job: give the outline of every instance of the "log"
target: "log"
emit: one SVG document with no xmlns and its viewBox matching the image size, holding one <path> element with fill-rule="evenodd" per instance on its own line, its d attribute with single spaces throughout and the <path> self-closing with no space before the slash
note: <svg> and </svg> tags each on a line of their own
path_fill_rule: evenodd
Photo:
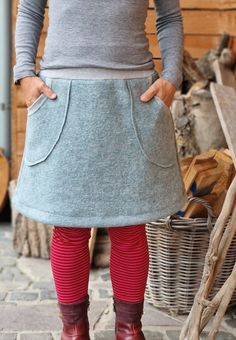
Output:
<svg viewBox="0 0 236 340">
<path fill-rule="evenodd" d="M 196 142 L 200 153 L 205 152 L 212 148 L 218 149 L 227 147 L 227 145 L 223 131 L 218 117 L 213 99 L 211 93 L 208 89 L 201 89 L 192 93 L 191 100 L 191 112 L 194 117 L 194 133 Z"/>
<path fill-rule="evenodd" d="M 235 60 L 236 58 L 232 50 L 233 49 L 228 48 L 224 48 L 221 53 L 221 54 L 219 58 L 219 62 L 223 65 L 227 67 L 232 70 L 234 69 L 235 64 Z M 227 85 L 226 83 L 225 85 Z"/>
<path fill-rule="evenodd" d="M 91 236 L 89 240 L 89 244 L 90 260 L 90 264 L 92 263 L 93 259 L 93 255 L 96 241 L 97 233 L 97 228 L 93 227 L 92 229 L 91 227 Z"/>
<path fill-rule="evenodd" d="M 220 58 L 223 59 L 223 54 L 221 57 L 221 54 L 226 47 L 227 49 L 230 39 L 230 38 L 229 34 L 225 33 L 223 33 L 220 38 L 219 40 L 219 44 L 217 48 L 211 48 L 206 51 L 196 62 L 197 66 L 206 77 L 206 78 L 210 80 L 214 80 L 215 75 L 214 70 L 212 66 L 212 63 Z"/>
<path fill-rule="evenodd" d="M 184 179 L 185 189 L 188 193 L 191 187 L 191 186 L 197 175 L 200 171 L 216 168 L 218 164 L 216 160 L 214 158 L 216 151 L 216 150 L 211 149 L 213 150 L 210 150 L 206 153 L 199 155 L 195 156 L 193 160 L 190 165 L 189 169 L 186 172 Z"/>
<path fill-rule="evenodd" d="M 52 237 L 53 229 L 53 225 L 44 224 L 28 218 L 20 213 L 13 207 L 11 202 L 12 198 L 16 185 L 16 180 L 11 180 L 9 183 L 8 190 L 10 199 L 12 216 L 13 236 L 12 243 L 13 241 L 13 247 L 18 254 L 28 257 L 32 257 L 50 259 L 50 246 Z"/>
<path fill-rule="evenodd" d="M 185 81 L 188 81 L 191 87 L 195 82 L 202 81 L 206 79 L 205 77 L 198 67 L 196 63 L 187 50 L 184 50 L 183 59 L 183 76 Z"/>
</svg>

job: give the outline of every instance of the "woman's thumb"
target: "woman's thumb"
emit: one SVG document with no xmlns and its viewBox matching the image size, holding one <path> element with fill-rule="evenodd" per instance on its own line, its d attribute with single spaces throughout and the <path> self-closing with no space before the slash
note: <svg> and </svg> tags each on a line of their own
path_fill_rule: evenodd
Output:
<svg viewBox="0 0 236 340">
<path fill-rule="evenodd" d="M 57 94 L 49 87 L 45 84 L 44 83 L 43 90 L 42 92 L 51 99 L 55 99 L 57 96 Z"/>
</svg>

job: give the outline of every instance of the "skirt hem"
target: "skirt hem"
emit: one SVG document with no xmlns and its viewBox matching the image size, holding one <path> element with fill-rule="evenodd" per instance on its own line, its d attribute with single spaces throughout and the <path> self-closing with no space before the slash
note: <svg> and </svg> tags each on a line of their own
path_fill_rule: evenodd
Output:
<svg viewBox="0 0 236 340">
<path fill-rule="evenodd" d="M 57 215 L 53 213 L 45 212 L 31 207 L 27 207 L 25 204 L 13 199 L 12 203 L 15 209 L 22 214 L 27 217 L 45 224 L 60 226 L 65 227 L 91 227 L 102 228 L 109 227 L 124 226 L 154 222 L 158 219 L 165 218 L 171 215 L 176 213 L 183 208 L 188 201 L 187 197 L 188 196 L 184 195 L 181 200 L 179 199 L 170 206 L 168 206 L 166 210 L 156 211 L 138 215 L 138 214 L 130 216 L 113 216 L 103 217 L 105 216 L 91 217 L 69 216 Z"/>
</svg>

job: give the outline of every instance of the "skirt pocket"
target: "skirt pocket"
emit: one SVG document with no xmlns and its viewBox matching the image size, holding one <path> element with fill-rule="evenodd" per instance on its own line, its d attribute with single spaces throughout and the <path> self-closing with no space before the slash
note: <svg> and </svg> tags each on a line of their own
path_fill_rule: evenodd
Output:
<svg viewBox="0 0 236 340">
<path fill-rule="evenodd" d="M 27 116 L 24 161 L 27 166 L 32 166 L 44 161 L 51 153 L 59 140 L 65 124 L 68 110 L 69 98 L 71 84 L 71 80 L 63 79 L 58 80 L 46 77 L 44 81 L 57 95 L 56 99 L 51 99 L 42 93 L 27 109 L 28 114 Z"/>
<path fill-rule="evenodd" d="M 43 105 L 44 101 L 46 101 L 48 98 L 43 92 L 29 107 L 27 107 L 28 116 L 32 114 L 38 109 L 39 109 L 40 106 Z"/>
<path fill-rule="evenodd" d="M 139 98 L 142 93 L 145 92 L 152 82 L 152 78 L 149 78 L 139 83 L 132 84 L 132 81 L 127 83 L 129 91 L 131 103 L 131 123 L 140 149 L 144 157 L 152 163 L 160 167 L 166 168 L 171 167 L 177 164 L 177 151 L 175 137 L 175 130 L 172 115 L 170 110 L 164 102 L 155 96 L 147 102 L 142 102 Z"/>
</svg>

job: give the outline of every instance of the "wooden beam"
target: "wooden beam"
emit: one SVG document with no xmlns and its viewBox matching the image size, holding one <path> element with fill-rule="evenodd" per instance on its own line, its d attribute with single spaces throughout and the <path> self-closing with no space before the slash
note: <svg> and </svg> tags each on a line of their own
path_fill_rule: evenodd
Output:
<svg viewBox="0 0 236 340">
<path fill-rule="evenodd" d="M 188 10 L 182 10 L 184 29 L 184 33 L 188 34 L 205 35 L 220 35 L 224 31 L 230 33 L 231 36 L 236 36 L 236 11 L 229 10 L 225 11 L 217 10 L 206 10 L 202 11 Z M 148 15 L 146 21 L 146 33 L 156 33 L 155 24 L 155 11 L 152 9 L 148 9 Z"/>
<path fill-rule="evenodd" d="M 236 122 L 235 118 L 236 112 L 236 93 L 234 88 L 212 82 L 210 84 L 210 89 L 216 109 L 223 131 L 230 151 L 235 165 L 236 165 Z"/>
<path fill-rule="evenodd" d="M 233 70 L 230 69 L 224 65 L 220 63 L 218 59 L 217 59 L 212 63 L 212 67 L 215 73 L 216 80 L 218 84 L 224 85 L 232 87 L 236 92 L 236 79 Z M 235 104 L 236 106 L 236 103 Z"/>
<path fill-rule="evenodd" d="M 218 9 L 222 10 L 227 9 L 236 9 L 236 0 L 216 0 L 218 1 L 212 0 L 180 0 L 180 5 L 182 9 Z M 149 3 L 149 7 L 152 8 L 153 8 L 154 4 L 153 0 L 150 0 Z"/>
</svg>

